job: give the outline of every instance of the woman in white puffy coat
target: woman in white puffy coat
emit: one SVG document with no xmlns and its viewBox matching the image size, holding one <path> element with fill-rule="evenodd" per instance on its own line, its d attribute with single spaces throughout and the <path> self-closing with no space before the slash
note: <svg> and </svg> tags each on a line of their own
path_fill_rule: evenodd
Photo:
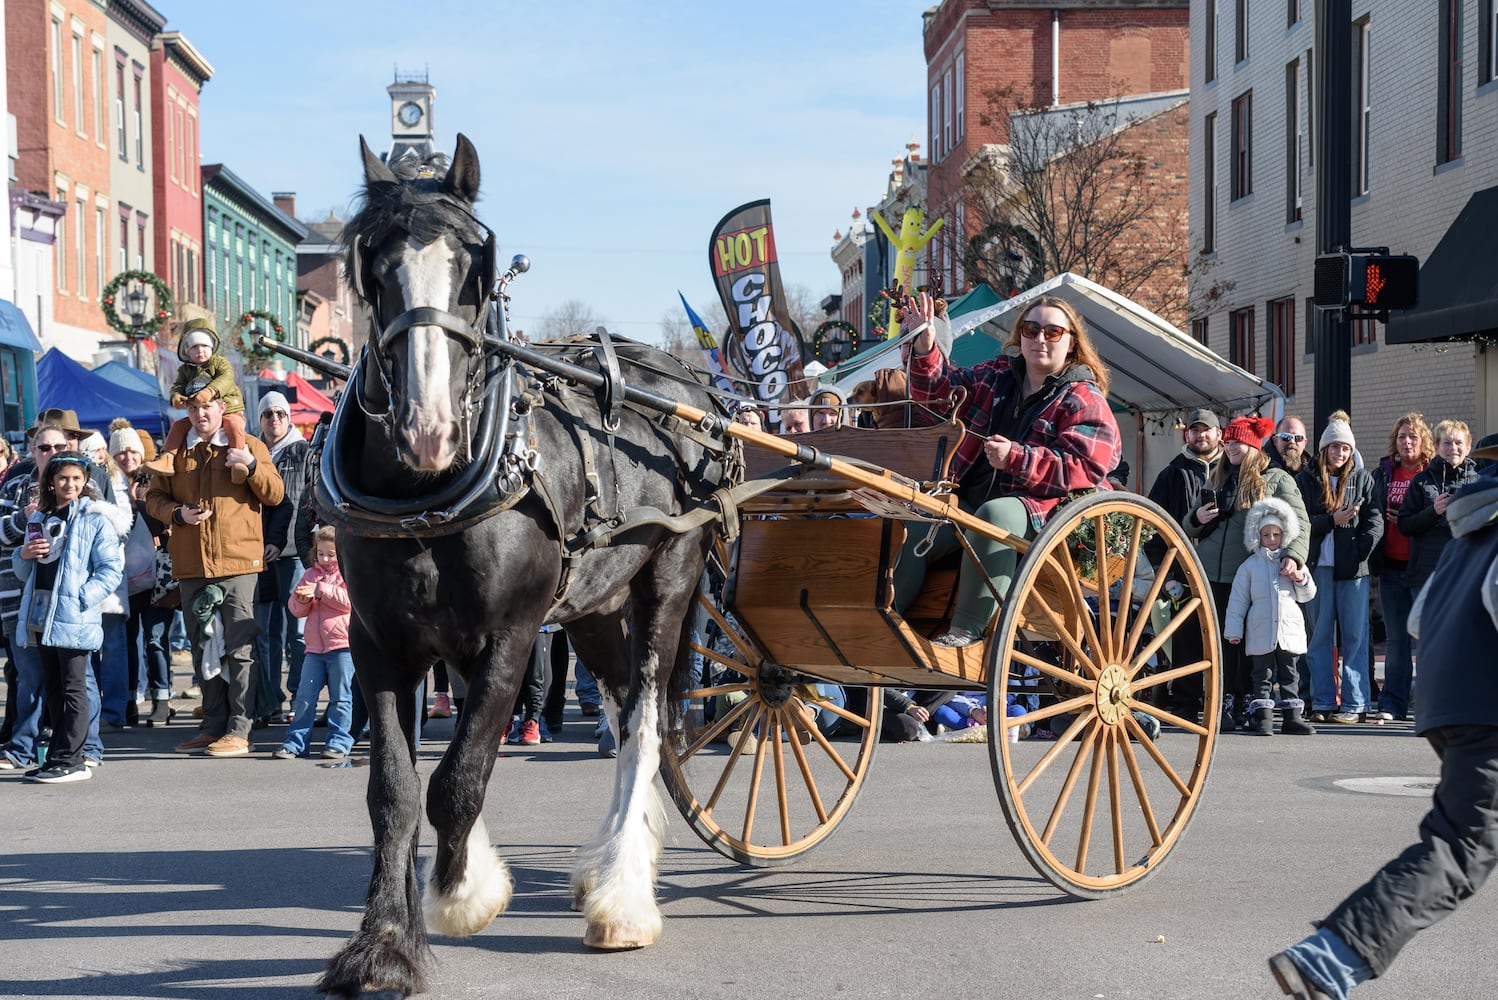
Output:
<svg viewBox="0 0 1498 1000">
<path fill-rule="evenodd" d="M 1242 642 L 1251 662 L 1251 720 L 1247 730 L 1257 735 L 1273 735 L 1273 686 L 1277 681 L 1281 688 L 1282 734 L 1311 735 L 1315 731 L 1303 720 L 1304 702 L 1298 696 L 1298 677 L 1293 656 L 1305 653 L 1308 645 L 1305 618 L 1299 606 L 1315 596 L 1315 584 L 1306 568 L 1297 566 L 1293 575 L 1285 576 L 1280 557 L 1304 529 L 1290 504 L 1270 496 L 1252 505 L 1244 521 L 1244 545 L 1252 551 L 1236 572 L 1225 617 L 1224 637 L 1233 645 Z"/>
</svg>

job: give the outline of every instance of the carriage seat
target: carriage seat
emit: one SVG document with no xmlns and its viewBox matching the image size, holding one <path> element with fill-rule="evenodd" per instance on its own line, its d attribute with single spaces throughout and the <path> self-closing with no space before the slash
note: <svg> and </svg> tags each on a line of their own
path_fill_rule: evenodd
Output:
<svg viewBox="0 0 1498 1000">
<path fill-rule="evenodd" d="M 842 427 L 785 436 L 786 440 L 812 447 L 827 454 L 856 460 L 881 468 L 918 483 L 936 482 L 946 478 L 950 464 L 965 431 L 955 420 L 923 427 L 878 429 Z M 773 452 L 748 445 L 745 449 L 746 479 L 758 478 L 784 467 L 790 460 Z M 787 481 L 785 490 L 847 489 L 848 482 L 823 470 L 805 469 L 797 478 Z"/>
</svg>

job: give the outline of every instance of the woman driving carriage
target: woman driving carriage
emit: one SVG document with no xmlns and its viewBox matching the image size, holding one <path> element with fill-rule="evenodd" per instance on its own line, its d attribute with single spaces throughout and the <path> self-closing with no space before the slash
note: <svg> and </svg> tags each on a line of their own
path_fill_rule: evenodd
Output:
<svg viewBox="0 0 1498 1000">
<path fill-rule="evenodd" d="M 1093 346 L 1081 316 L 1064 300 L 1043 296 L 1022 312 L 1006 345 L 997 357 L 972 368 L 955 367 L 935 346 L 931 297 L 923 295 L 919 307 L 928 327 L 912 340 L 909 370 L 912 400 L 944 399 L 958 386 L 967 394 L 956 415 L 968 428 L 952 459 L 949 476 L 959 484 L 960 507 L 1018 537 L 1034 538 L 1055 506 L 1071 492 L 1101 487 L 1120 456 L 1120 433 L 1106 398 L 1110 374 Z M 970 560 L 963 561 L 950 628 L 933 641 L 954 648 L 978 643 L 999 609 L 994 593 L 1006 594 L 1015 572 L 1016 549 L 969 532 L 966 538 L 982 565 L 982 576 Z M 901 612 L 918 597 L 928 564 L 959 549 L 953 526 L 943 523 L 927 548 L 925 529 L 914 523 L 894 572 L 895 608 Z"/>
</svg>

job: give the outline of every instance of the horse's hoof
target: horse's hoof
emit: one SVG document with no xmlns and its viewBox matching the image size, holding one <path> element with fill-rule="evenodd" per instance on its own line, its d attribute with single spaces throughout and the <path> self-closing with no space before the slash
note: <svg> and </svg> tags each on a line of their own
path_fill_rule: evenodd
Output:
<svg viewBox="0 0 1498 1000">
<path fill-rule="evenodd" d="M 651 946 L 660 938 L 661 924 L 658 919 L 648 926 L 630 922 L 589 923 L 584 936 L 584 946 L 600 950 L 629 950 Z"/>
</svg>

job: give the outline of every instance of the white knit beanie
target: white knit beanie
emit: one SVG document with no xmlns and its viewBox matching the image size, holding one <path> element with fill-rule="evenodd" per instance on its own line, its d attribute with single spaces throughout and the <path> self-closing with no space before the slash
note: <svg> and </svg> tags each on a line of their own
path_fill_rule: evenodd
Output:
<svg viewBox="0 0 1498 1000">
<path fill-rule="evenodd" d="M 115 431 L 110 435 L 109 444 L 109 452 L 113 457 L 125 452 L 132 452 L 144 457 L 144 449 L 139 435 L 133 427 L 125 427 Z"/>
<path fill-rule="evenodd" d="M 1319 440 L 1318 449 L 1325 449 L 1330 443 L 1342 443 L 1352 448 L 1356 448 L 1354 436 L 1346 413 L 1339 410 L 1332 414 Z"/>
<path fill-rule="evenodd" d="M 195 346 L 206 346 L 211 349 L 215 346 L 215 341 L 211 334 L 203 330 L 195 330 L 184 338 L 182 344 L 183 352 Z"/>
<path fill-rule="evenodd" d="M 105 440 L 99 432 L 94 431 L 82 439 L 79 445 L 79 451 L 92 457 L 92 453 L 98 449 L 105 448 L 106 444 Z"/>
</svg>

